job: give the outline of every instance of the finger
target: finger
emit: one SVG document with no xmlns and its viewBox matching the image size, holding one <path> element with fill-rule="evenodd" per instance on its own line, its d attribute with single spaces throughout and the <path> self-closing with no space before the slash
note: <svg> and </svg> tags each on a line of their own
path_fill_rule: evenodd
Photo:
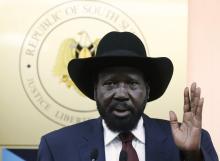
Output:
<svg viewBox="0 0 220 161">
<path fill-rule="evenodd" d="M 192 111 L 195 115 L 199 104 L 201 91 L 200 87 L 199 86 L 197 89 L 196 87 L 195 96 L 193 102 L 194 108 L 193 106 Z"/>
<path fill-rule="evenodd" d="M 197 87 L 195 93 L 195 97 L 196 97 L 200 98 L 201 92 L 201 88 L 199 87 Z"/>
<path fill-rule="evenodd" d="M 196 82 L 193 82 L 191 85 L 190 91 L 191 95 L 192 100 L 194 97 L 194 96 L 196 89 Z"/>
<path fill-rule="evenodd" d="M 194 83 L 196 82 L 192 83 L 190 90 L 190 109 L 191 111 L 195 111 L 194 109 L 195 107 L 195 103 L 194 105 L 195 101 L 194 103 L 195 98 L 196 88 L 196 83 Z"/>
<path fill-rule="evenodd" d="M 183 122 L 187 124 L 187 125 L 191 125 L 191 123 L 193 120 L 194 114 L 191 112 L 186 112 L 188 113 L 184 113 L 183 118 Z"/>
<path fill-rule="evenodd" d="M 170 119 L 170 123 L 172 131 L 174 131 L 180 128 L 179 127 L 179 126 L 176 114 L 174 113 L 176 112 L 170 111 L 169 113 Z"/>
<path fill-rule="evenodd" d="M 190 110 L 190 100 L 189 93 L 189 89 L 187 86 L 184 91 L 184 113 L 187 112 L 191 111 Z"/>
<path fill-rule="evenodd" d="M 196 119 L 200 121 L 202 120 L 202 113 L 204 101 L 204 98 L 201 98 L 199 101 L 198 106 L 196 112 Z"/>
</svg>

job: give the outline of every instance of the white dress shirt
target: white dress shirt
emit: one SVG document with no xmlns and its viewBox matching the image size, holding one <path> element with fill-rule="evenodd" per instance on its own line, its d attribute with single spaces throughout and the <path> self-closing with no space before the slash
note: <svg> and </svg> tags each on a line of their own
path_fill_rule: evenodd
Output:
<svg viewBox="0 0 220 161">
<path fill-rule="evenodd" d="M 102 122 L 102 123 L 104 131 L 104 137 L 105 153 L 105 157 L 106 161 L 119 161 L 119 158 L 120 152 L 122 148 L 122 144 L 120 138 L 118 137 L 119 133 L 120 132 L 114 132 L 109 129 L 103 119 Z M 132 140 L 132 144 L 136 151 L 139 159 L 139 161 L 145 161 L 145 130 L 143 124 L 143 118 L 141 117 L 138 123 L 136 128 L 131 131 L 134 136 L 134 139 Z"/>
</svg>

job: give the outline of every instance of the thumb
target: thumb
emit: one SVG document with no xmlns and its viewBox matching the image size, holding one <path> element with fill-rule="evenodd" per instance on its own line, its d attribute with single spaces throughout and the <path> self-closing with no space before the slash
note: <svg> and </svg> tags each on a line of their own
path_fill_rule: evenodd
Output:
<svg viewBox="0 0 220 161">
<path fill-rule="evenodd" d="M 170 124 L 172 131 L 180 128 L 179 127 L 179 126 L 176 114 L 174 113 L 176 112 L 171 111 L 169 112 L 170 120 Z"/>
</svg>

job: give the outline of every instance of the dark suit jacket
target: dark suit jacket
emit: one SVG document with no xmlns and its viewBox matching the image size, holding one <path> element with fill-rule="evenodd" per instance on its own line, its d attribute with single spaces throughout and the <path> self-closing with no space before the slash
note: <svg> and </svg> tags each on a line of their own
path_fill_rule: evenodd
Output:
<svg viewBox="0 0 220 161">
<path fill-rule="evenodd" d="M 98 149 L 98 161 L 105 161 L 104 141 L 103 136 L 103 130 L 102 123 L 100 118 L 98 118 L 64 128 L 48 134 L 42 137 L 39 149 L 38 157 L 38 161 L 90 161 L 90 154 L 94 149 Z M 145 130 L 145 137 L 146 143 L 145 147 L 146 161 L 181 161 L 181 153 L 176 146 L 173 140 L 169 122 L 164 120 L 154 119 L 147 117 L 149 116 L 144 115 L 143 118 Z M 205 161 L 218 161 L 218 158 L 210 137 L 208 133 L 202 129 L 201 148 Z"/>
</svg>

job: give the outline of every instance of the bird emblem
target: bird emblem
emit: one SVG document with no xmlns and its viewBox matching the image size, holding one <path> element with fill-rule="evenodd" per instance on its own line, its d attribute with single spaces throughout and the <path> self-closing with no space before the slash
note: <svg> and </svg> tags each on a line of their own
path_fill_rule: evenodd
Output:
<svg viewBox="0 0 220 161">
<path fill-rule="evenodd" d="M 67 69 L 68 63 L 73 59 L 86 58 L 95 56 L 96 51 L 98 43 L 99 43 L 100 39 L 97 38 L 93 41 L 91 41 L 91 40 L 88 33 L 86 31 L 82 31 L 76 34 L 79 36 L 79 40 L 77 41 L 73 38 L 68 38 L 64 40 L 63 41 L 60 46 L 58 51 L 55 63 L 53 69 L 53 74 L 57 77 L 58 77 L 61 83 L 65 83 L 67 88 L 69 88 L 73 87 L 78 93 L 82 94 L 74 84 L 69 76 Z"/>
</svg>

